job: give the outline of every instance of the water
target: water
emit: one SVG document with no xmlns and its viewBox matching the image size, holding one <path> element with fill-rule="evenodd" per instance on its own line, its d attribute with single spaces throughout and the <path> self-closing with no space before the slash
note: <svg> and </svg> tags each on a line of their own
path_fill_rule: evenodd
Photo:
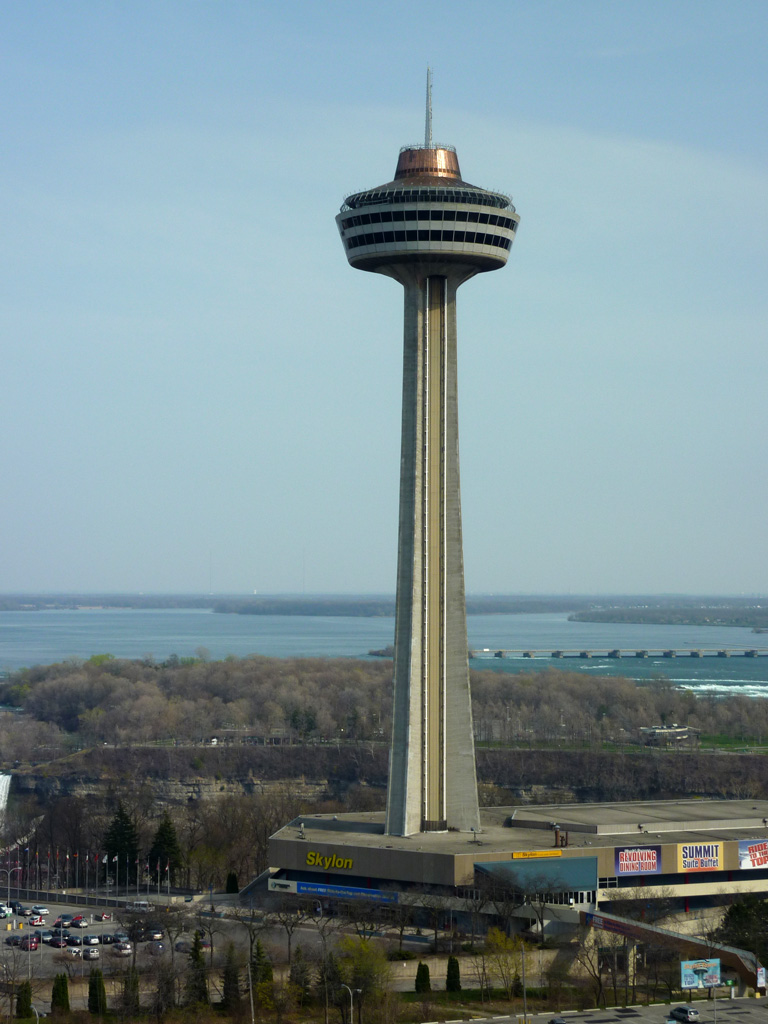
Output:
<svg viewBox="0 0 768 1024">
<path fill-rule="evenodd" d="M 171 655 L 190 656 L 203 646 L 214 659 L 255 654 L 278 657 L 366 657 L 371 649 L 382 649 L 393 642 L 394 618 L 223 615 L 203 609 L 84 609 L 31 612 L 0 612 L 0 671 L 105 653 L 128 658 L 152 656 L 160 662 Z M 768 639 L 743 628 L 569 622 L 563 613 L 508 615 L 480 615 L 468 617 L 469 644 L 475 650 L 472 667 L 502 671 L 528 671 L 552 667 L 589 674 L 620 675 L 643 679 L 662 674 L 676 684 L 719 695 L 738 692 L 751 696 L 768 696 L 768 657 L 692 658 L 603 659 L 493 658 L 497 649 L 598 649 L 607 650 L 724 648 L 732 650 L 768 646 Z"/>
<path fill-rule="evenodd" d="M 4 821 L 8 798 L 11 780 L 11 775 L 7 774 L 0 774 L 0 825 Z"/>
</svg>

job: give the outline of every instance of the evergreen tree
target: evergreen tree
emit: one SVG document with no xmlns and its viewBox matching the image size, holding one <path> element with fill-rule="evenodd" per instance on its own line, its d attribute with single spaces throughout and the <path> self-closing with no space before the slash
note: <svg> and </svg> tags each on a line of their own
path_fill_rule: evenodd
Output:
<svg viewBox="0 0 768 1024">
<path fill-rule="evenodd" d="M 33 1013 L 32 1004 L 32 996 L 31 983 L 28 981 L 23 981 L 19 986 L 17 991 L 16 1012 L 17 1018 L 27 1018 L 32 1017 Z"/>
<path fill-rule="evenodd" d="M 264 949 L 260 939 L 257 939 L 254 949 L 253 956 L 251 963 L 251 969 L 252 981 L 254 985 L 273 982 L 273 970 L 271 961 L 268 955 Z"/>
<path fill-rule="evenodd" d="M 156 978 L 156 986 L 152 1001 L 152 1012 L 158 1019 L 162 1019 L 164 1015 L 174 1007 L 176 998 L 175 983 L 175 973 L 172 965 L 161 962 L 158 966 Z"/>
<path fill-rule="evenodd" d="M 448 958 L 447 966 L 446 983 L 445 988 L 446 992 L 461 992 L 460 968 L 458 959 L 454 956 Z"/>
<path fill-rule="evenodd" d="M 421 994 L 431 992 L 431 984 L 429 968 L 427 964 L 423 962 L 419 962 L 417 969 L 415 981 L 415 992 Z"/>
<path fill-rule="evenodd" d="M 296 947 L 290 969 L 289 976 L 290 982 L 295 986 L 298 998 L 299 1004 L 303 1005 L 310 993 L 310 970 L 308 962 L 306 960 L 301 946 Z"/>
<path fill-rule="evenodd" d="M 318 967 L 316 986 L 317 994 L 326 1007 L 329 1005 L 342 1006 L 342 997 L 346 997 L 346 990 L 342 989 L 343 978 L 338 961 L 332 952 L 328 951 L 321 961 Z"/>
<path fill-rule="evenodd" d="M 195 931 L 192 947 L 188 955 L 188 961 L 186 991 L 186 1001 L 187 1005 L 208 1004 L 209 1000 L 205 962 L 201 942 L 200 931 Z"/>
<path fill-rule="evenodd" d="M 101 1016 L 107 1011 L 107 1001 L 104 981 L 102 971 L 97 968 L 91 968 L 89 976 L 88 1003 L 88 1009 L 91 1014 Z"/>
<path fill-rule="evenodd" d="M 57 974 L 54 979 L 51 997 L 51 1010 L 54 1016 L 58 1014 L 68 1014 L 70 1010 L 67 975 L 63 974 Z"/>
<path fill-rule="evenodd" d="M 127 971 L 123 981 L 122 1002 L 122 1007 L 126 1015 L 131 1016 L 136 1015 L 139 1011 L 139 975 L 136 967 L 130 967 Z"/>
<path fill-rule="evenodd" d="M 222 996 L 221 1007 L 230 1013 L 236 1012 L 240 1005 L 241 1000 L 239 968 L 233 942 L 228 944 L 222 978 Z"/>
<path fill-rule="evenodd" d="M 225 890 L 226 894 L 237 894 L 239 891 L 238 876 L 234 871 L 230 871 L 227 876 Z"/>
<path fill-rule="evenodd" d="M 149 855 L 150 871 L 156 873 L 158 861 L 160 865 L 161 876 L 168 865 L 170 882 L 173 884 L 178 872 L 182 866 L 183 858 L 175 827 L 168 813 L 165 812 L 155 834 Z"/>
<path fill-rule="evenodd" d="M 135 879 L 136 875 L 136 867 L 135 863 L 138 852 L 138 834 L 133 822 L 122 803 L 119 803 L 115 816 L 110 823 L 104 835 L 103 843 L 108 857 L 108 862 L 111 866 L 116 856 L 115 865 L 117 869 L 117 881 L 119 886 L 122 873 L 128 864 L 128 874 Z"/>
</svg>

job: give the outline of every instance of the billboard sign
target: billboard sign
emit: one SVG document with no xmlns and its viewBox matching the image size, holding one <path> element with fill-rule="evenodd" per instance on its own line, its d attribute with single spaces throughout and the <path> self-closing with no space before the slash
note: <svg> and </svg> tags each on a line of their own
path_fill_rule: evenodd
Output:
<svg viewBox="0 0 768 1024">
<path fill-rule="evenodd" d="M 641 847 L 616 847 L 615 852 L 615 870 L 616 876 L 661 874 L 661 846 L 643 846 Z"/>
<path fill-rule="evenodd" d="M 364 899 L 371 902 L 386 904 L 393 904 L 398 902 L 398 892 L 330 884 L 299 881 L 295 883 L 297 895 L 346 900 L 353 899 Z"/>
<path fill-rule="evenodd" d="M 720 959 L 701 959 L 701 960 L 681 961 L 681 988 L 688 989 L 712 988 L 721 984 Z"/>
<path fill-rule="evenodd" d="M 758 840 L 741 840 L 739 843 L 739 868 L 742 870 L 750 870 L 768 866 L 768 841 Z"/>
<path fill-rule="evenodd" d="M 678 844 L 678 872 L 702 872 L 722 869 L 722 857 L 723 843 L 719 842 L 710 843 Z"/>
</svg>

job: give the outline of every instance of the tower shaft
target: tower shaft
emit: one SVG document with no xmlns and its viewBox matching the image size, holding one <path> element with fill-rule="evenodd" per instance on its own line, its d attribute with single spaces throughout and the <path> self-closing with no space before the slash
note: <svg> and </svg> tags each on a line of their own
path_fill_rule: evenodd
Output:
<svg viewBox="0 0 768 1024">
<path fill-rule="evenodd" d="M 456 289 L 475 269 L 444 265 L 444 273 L 428 273 L 427 269 L 401 264 L 393 274 L 405 288 L 403 403 L 398 564 L 394 667 L 393 741 L 390 762 L 386 832 L 403 835 L 421 831 L 477 828 L 479 823 L 468 671 L 459 478 L 456 319 Z"/>
<path fill-rule="evenodd" d="M 471 185 L 462 179 L 455 149 L 431 144 L 431 79 L 428 75 L 426 146 L 402 148 L 393 181 L 347 197 L 336 220 L 350 266 L 395 278 L 405 289 L 403 402 L 398 565 L 395 629 L 393 722 L 385 832 L 395 836 L 426 831 L 479 829 L 479 818 L 469 681 L 460 502 L 458 438 L 456 290 L 470 276 L 504 267 L 519 221 L 510 197 Z"/>
</svg>

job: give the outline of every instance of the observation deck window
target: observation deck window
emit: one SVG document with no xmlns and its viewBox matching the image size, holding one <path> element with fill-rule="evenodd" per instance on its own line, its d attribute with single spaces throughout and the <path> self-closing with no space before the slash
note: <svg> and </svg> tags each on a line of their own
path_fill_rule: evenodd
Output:
<svg viewBox="0 0 768 1024">
<path fill-rule="evenodd" d="M 421 230 L 374 232 L 350 237 L 346 243 L 348 251 L 363 246 L 387 244 L 397 242 L 424 242 L 465 243 L 492 246 L 506 251 L 510 249 L 511 242 L 509 238 L 499 235 L 476 232 L 470 232 L 446 230 Z"/>
</svg>

